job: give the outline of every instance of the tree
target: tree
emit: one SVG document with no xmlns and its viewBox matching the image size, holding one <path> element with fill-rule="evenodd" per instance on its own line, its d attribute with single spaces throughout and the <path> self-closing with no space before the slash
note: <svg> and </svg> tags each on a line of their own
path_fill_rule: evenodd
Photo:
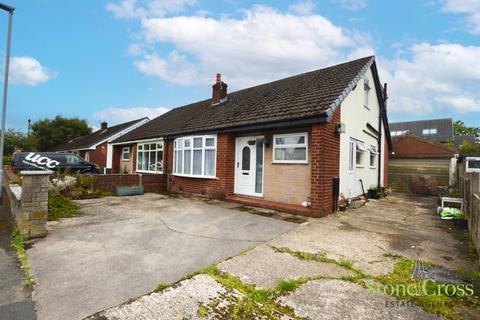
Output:
<svg viewBox="0 0 480 320">
<path fill-rule="evenodd" d="M 476 137 L 480 137 L 480 127 L 467 127 L 463 121 L 458 120 L 454 122 L 454 134 L 457 135 L 468 135 Z"/>
<path fill-rule="evenodd" d="M 36 142 L 34 137 L 29 137 L 25 134 L 19 131 L 12 129 L 8 129 L 6 132 L 5 139 L 4 154 L 9 156 L 13 154 L 16 150 L 23 151 L 36 151 Z"/>
<path fill-rule="evenodd" d="M 32 124 L 31 131 L 37 142 L 38 150 L 41 151 L 47 151 L 53 147 L 69 141 L 70 140 L 91 133 L 91 129 L 85 120 L 77 118 L 65 118 L 59 115 L 58 115 L 53 119 L 41 119 Z"/>
<path fill-rule="evenodd" d="M 473 155 L 477 156 L 480 155 L 480 143 L 470 144 L 466 141 L 464 141 L 461 146 L 460 151 L 460 155 L 463 156 Z"/>
</svg>

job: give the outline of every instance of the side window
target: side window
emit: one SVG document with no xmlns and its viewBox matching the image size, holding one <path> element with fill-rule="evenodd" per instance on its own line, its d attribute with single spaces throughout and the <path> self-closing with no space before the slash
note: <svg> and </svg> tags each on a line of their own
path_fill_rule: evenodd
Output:
<svg viewBox="0 0 480 320">
<path fill-rule="evenodd" d="M 78 165 L 80 163 L 80 159 L 75 155 L 69 154 L 70 155 L 66 155 L 67 164 L 70 165 Z"/>
</svg>

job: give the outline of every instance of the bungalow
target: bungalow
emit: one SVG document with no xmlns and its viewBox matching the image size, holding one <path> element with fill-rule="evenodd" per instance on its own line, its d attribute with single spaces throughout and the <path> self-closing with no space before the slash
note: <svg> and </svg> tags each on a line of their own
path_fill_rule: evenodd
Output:
<svg viewBox="0 0 480 320">
<path fill-rule="evenodd" d="M 143 118 L 110 127 L 109 128 L 107 122 L 102 122 L 100 129 L 88 135 L 76 138 L 53 148 L 48 151 L 57 152 L 70 152 L 78 155 L 88 161 L 98 165 L 106 172 L 111 171 L 112 165 L 112 157 L 113 153 L 112 146 L 108 143 L 114 140 L 148 122 L 149 118 Z"/>
<path fill-rule="evenodd" d="M 374 57 L 367 57 L 349 62 L 229 93 L 219 73 L 213 87 L 212 98 L 173 109 L 113 141 L 113 172 L 122 172 L 126 161 L 133 161 L 134 172 L 161 175 L 167 182 L 167 191 L 196 194 L 248 204 L 280 209 L 313 216 L 324 216 L 335 210 L 338 192 L 350 198 L 362 194 L 362 183 L 365 188 L 384 185 L 388 158 L 385 154 L 391 147 L 385 103 L 386 95 L 380 83 Z"/>
</svg>

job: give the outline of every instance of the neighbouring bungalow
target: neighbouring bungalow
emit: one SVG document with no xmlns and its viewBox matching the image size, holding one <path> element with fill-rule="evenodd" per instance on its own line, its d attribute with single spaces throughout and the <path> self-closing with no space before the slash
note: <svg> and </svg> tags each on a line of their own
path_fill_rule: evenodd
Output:
<svg viewBox="0 0 480 320">
<path fill-rule="evenodd" d="M 390 123 L 391 136 L 393 137 L 400 136 L 406 133 L 409 133 L 419 137 L 439 143 L 446 144 L 450 142 L 454 141 L 453 119 L 449 118 L 444 118 L 442 119 L 437 119 L 421 120 L 400 122 Z"/>
<path fill-rule="evenodd" d="M 112 167 L 112 162 L 113 148 L 110 142 L 135 129 L 143 125 L 149 121 L 147 117 L 109 127 L 108 126 L 107 122 L 102 122 L 100 129 L 88 135 L 76 138 L 53 148 L 48 151 L 57 152 L 68 152 L 76 154 L 90 162 L 96 164 L 102 168 L 103 172 L 110 172 Z"/>
<path fill-rule="evenodd" d="M 324 216 L 334 211 L 339 191 L 349 198 L 363 194 L 362 183 L 365 189 L 384 185 L 388 166 L 388 150 L 392 147 L 385 106 L 386 93 L 380 82 L 374 57 L 368 57 L 229 93 L 219 74 L 213 87 L 212 98 L 173 109 L 136 129 L 112 141 L 113 151 L 113 172 L 133 172 L 158 175 L 160 179 L 166 179 L 167 191 L 195 194 L 314 216 Z"/>
<path fill-rule="evenodd" d="M 417 136 L 411 133 L 405 133 L 393 138 L 393 151 L 390 156 L 389 165 L 389 179 L 390 185 L 394 191 L 411 192 L 420 194 L 435 195 L 439 186 L 447 187 L 454 184 L 456 168 L 456 150 L 443 144 L 432 140 Z"/>
</svg>

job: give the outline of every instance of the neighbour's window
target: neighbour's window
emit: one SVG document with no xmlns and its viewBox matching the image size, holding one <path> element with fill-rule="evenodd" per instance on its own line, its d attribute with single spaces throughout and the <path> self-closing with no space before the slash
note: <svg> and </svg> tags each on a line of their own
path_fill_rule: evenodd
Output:
<svg viewBox="0 0 480 320">
<path fill-rule="evenodd" d="M 366 78 L 365 77 L 364 84 L 364 105 L 368 110 L 369 108 L 369 97 L 370 87 L 369 80 Z"/>
<path fill-rule="evenodd" d="M 163 173 L 163 141 L 155 141 L 157 142 L 139 143 L 137 146 L 137 171 L 143 172 L 156 173 Z"/>
<path fill-rule="evenodd" d="M 352 172 L 354 171 L 355 156 L 356 148 L 356 141 L 351 139 L 349 145 L 349 171 Z"/>
<path fill-rule="evenodd" d="M 378 154 L 379 154 L 375 146 L 371 146 L 370 149 L 370 160 L 369 164 L 370 168 L 375 168 L 376 166 Z"/>
<path fill-rule="evenodd" d="M 432 135 L 437 134 L 437 129 L 435 128 L 431 128 L 427 129 L 423 129 L 422 132 L 423 135 Z"/>
<path fill-rule="evenodd" d="M 391 132 L 391 136 L 399 136 L 409 132 L 408 130 L 401 130 L 399 131 L 393 131 Z"/>
<path fill-rule="evenodd" d="M 363 142 L 357 141 L 356 144 L 356 166 L 363 166 L 363 159 L 366 148 L 365 144 Z"/>
<path fill-rule="evenodd" d="M 123 147 L 122 150 L 122 159 L 123 161 L 127 161 L 130 160 L 130 147 Z"/>
<path fill-rule="evenodd" d="M 294 133 L 292 134 L 282 134 L 273 136 L 273 163 L 308 163 L 308 133 Z"/>
<path fill-rule="evenodd" d="M 89 152 L 87 151 L 86 150 L 84 159 L 88 162 L 90 161 L 89 156 Z"/>
<path fill-rule="evenodd" d="M 180 175 L 203 177 L 215 177 L 216 147 L 216 136 L 194 136 L 190 137 L 184 137 L 175 139 L 174 144 L 174 173 Z"/>
</svg>

